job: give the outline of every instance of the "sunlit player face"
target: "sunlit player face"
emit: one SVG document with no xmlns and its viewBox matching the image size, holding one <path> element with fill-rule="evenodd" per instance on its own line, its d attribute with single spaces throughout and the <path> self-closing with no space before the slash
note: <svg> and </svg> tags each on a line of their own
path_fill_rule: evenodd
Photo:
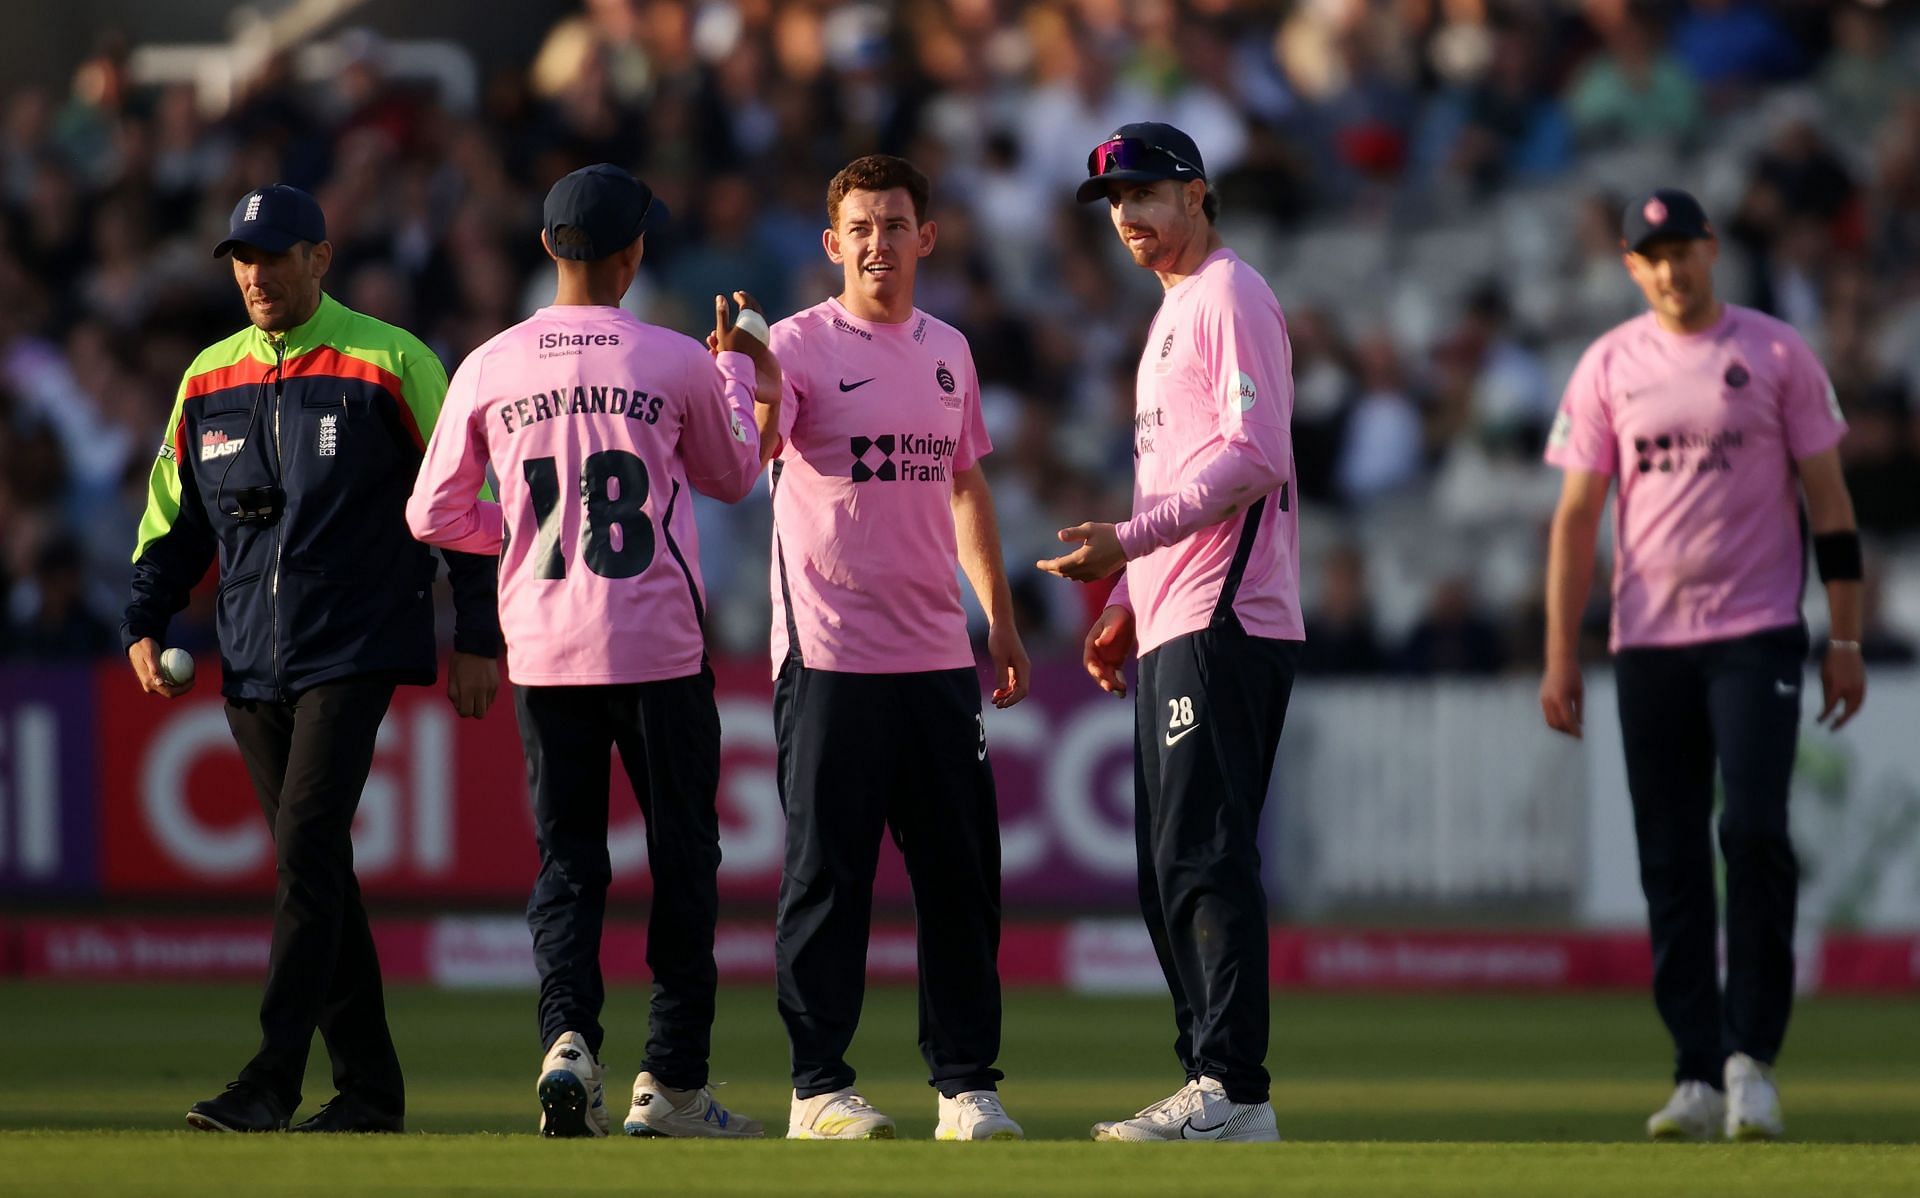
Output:
<svg viewBox="0 0 1920 1198">
<path fill-rule="evenodd" d="M 1172 270 L 1205 221 L 1202 209 L 1206 184 L 1196 181 L 1159 180 L 1151 182 L 1109 183 L 1107 187 L 1111 218 L 1119 236 L 1138 266 L 1158 271 Z"/>
<path fill-rule="evenodd" d="M 252 323 L 265 332 L 282 332 L 295 328 L 311 317 L 319 305 L 322 281 L 332 260 L 330 242 L 301 243 L 280 252 L 272 252 L 240 242 L 231 249 L 232 269 Z"/>
<path fill-rule="evenodd" d="M 1717 241 L 1711 238 L 1693 239 L 1662 239 L 1647 244 L 1641 251 L 1625 253 L 1624 259 L 1631 276 L 1642 291 L 1650 307 L 1668 323 L 1683 326 L 1696 325 L 1711 311 L 1714 303 L 1712 272 L 1718 253 Z"/>
<path fill-rule="evenodd" d="M 841 199 L 836 227 L 825 232 L 824 245 L 830 260 L 843 267 L 845 292 L 886 310 L 911 303 L 918 260 L 931 253 L 937 232 L 933 221 L 918 222 L 911 197 L 904 187 L 884 191 L 852 190 Z"/>
</svg>

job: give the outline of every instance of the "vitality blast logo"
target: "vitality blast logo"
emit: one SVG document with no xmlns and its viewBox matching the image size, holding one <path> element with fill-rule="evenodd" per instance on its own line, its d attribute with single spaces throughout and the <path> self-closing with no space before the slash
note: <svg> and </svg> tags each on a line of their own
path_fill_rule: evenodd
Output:
<svg viewBox="0 0 1920 1198">
<path fill-rule="evenodd" d="M 201 440 L 200 461 L 206 461 L 233 456 L 241 452 L 246 442 L 245 438 L 231 438 L 224 431 L 214 429 L 203 431 Z"/>
</svg>

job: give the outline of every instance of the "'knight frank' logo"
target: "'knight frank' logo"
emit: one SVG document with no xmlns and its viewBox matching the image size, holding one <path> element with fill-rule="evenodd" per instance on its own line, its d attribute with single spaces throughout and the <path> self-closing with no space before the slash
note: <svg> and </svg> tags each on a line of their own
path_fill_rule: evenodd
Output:
<svg viewBox="0 0 1920 1198">
<path fill-rule="evenodd" d="M 1703 474 L 1731 471 L 1731 453 L 1743 447 L 1743 433 L 1739 430 L 1725 430 L 1720 432 L 1688 431 L 1634 439 L 1638 472 L 1642 474 L 1657 472 L 1664 474 L 1686 473 Z"/>
<path fill-rule="evenodd" d="M 200 460 L 205 461 L 234 456 L 242 451 L 246 438 L 231 438 L 223 431 L 211 429 L 204 432 L 201 439 Z"/>
<path fill-rule="evenodd" d="M 854 435 L 851 439 L 851 449 L 854 459 L 851 472 L 851 481 L 858 483 L 876 479 L 883 481 L 894 481 L 897 477 L 897 471 L 892 457 L 896 443 L 893 435 L 889 434 L 874 438 Z M 877 467 L 869 466 L 866 461 L 869 451 L 877 448 L 882 456 Z"/>
<path fill-rule="evenodd" d="M 849 477 L 855 484 L 870 481 L 945 482 L 950 478 L 949 465 L 959 446 L 954 436 L 907 432 L 871 437 L 853 436 L 850 443 L 853 460 Z"/>
<path fill-rule="evenodd" d="M 943 361 L 936 361 L 936 381 L 944 393 L 951 395 L 956 392 L 956 382 L 954 376 Z"/>
</svg>

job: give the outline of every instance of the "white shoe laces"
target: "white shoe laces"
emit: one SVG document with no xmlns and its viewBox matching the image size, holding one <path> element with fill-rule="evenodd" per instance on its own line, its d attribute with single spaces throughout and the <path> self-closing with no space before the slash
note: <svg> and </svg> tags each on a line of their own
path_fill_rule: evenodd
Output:
<svg viewBox="0 0 1920 1198">
<path fill-rule="evenodd" d="M 995 1093 L 990 1091 L 964 1093 L 955 1097 L 954 1101 L 962 1108 L 970 1108 L 973 1113 L 985 1117 L 1005 1117 L 1005 1112 Z"/>
<path fill-rule="evenodd" d="M 856 1092 L 838 1096 L 824 1106 L 816 1113 L 815 1121 L 831 1114 L 838 1114 L 848 1116 L 857 1116 L 873 1112 L 874 1108 L 863 1096 Z"/>
<path fill-rule="evenodd" d="M 1176 1122 L 1203 1108 L 1206 1098 L 1206 1093 L 1198 1082 L 1190 1082 L 1182 1089 L 1137 1113 L 1136 1118 L 1142 1118 L 1161 1123 Z"/>
</svg>

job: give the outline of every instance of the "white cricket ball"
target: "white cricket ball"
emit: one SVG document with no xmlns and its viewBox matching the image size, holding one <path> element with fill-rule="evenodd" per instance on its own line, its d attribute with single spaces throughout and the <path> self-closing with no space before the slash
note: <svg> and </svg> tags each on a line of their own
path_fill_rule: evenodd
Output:
<svg viewBox="0 0 1920 1198">
<path fill-rule="evenodd" d="M 163 651 L 159 659 L 159 673 L 162 681 L 171 686 L 179 687 L 191 684 L 195 673 L 195 665 L 193 657 L 186 650 L 173 646 Z"/>
<path fill-rule="evenodd" d="M 769 339 L 769 327 L 765 318 L 761 313 L 750 308 L 742 308 L 735 320 L 735 326 L 765 344 Z"/>
</svg>

